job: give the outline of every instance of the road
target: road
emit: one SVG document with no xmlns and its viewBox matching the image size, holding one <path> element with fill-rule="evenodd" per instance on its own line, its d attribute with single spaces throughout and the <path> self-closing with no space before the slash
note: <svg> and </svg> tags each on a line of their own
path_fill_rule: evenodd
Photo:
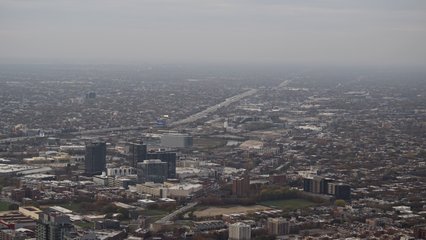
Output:
<svg viewBox="0 0 426 240">
<path fill-rule="evenodd" d="M 75 132 L 70 133 L 70 134 L 75 135 L 94 134 L 109 132 L 125 131 L 136 130 L 146 129 L 149 127 L 143 126 L 131 126 L 129 127 L 124 127 L 106 128 L 98 129 Z"/>
<path fill-rule="evenodd" d="M 178 209 L 164 217 L 156 221 L 156 223 L 163 224 L 168 222 L 174 220 L 177 216 L 178 215 L 185 212 L 194 207 L 199 203 L 197 202 L 192 202 L 183 207 Z"/>
<path fill-rule="evenodd" d="M 190 123 L 198 120 L 205 117 L 209 114 L 216 111 L 222 107 L 226 107 L 233 103 L 241 100 L 242 99 L 252 95 L 256 93 L 258 91 L 255 89 L 251 89 L 247 91 L 237 95 L 231 97 L 220 103 L 210 107 L 202 111 L 192 115 L 184 119 L 173 122 L 168 126 L 173 127 L 180 125 Z"/>
<path fill-rule="evenodd" d="M 146 129 L 149 127 L 143 126 L 131 126 L 129 127 L 124 127 L 106 128 L 90 130 L 87 130 L 75 132 L 71 132 L 68 134 L 75 135 L 96 134 L 102 133 L 113 132 L 124 131 L 137 130 Z M 16 137 L 12 138 L 0 139 L 0 144 L 5 143 L 10 143 L 14 142 L 23 141 L 40 138 L 54 137 L 56 135 L 46 135 L 44 136 L 34 136 Z"/>
<path fill-rule="evenodd" d="M 28 136 L 26 137 L 18 137 L 2 139 L 0 140 L 0 144 L 7 143 L 22 141 L 27 140 L 35 139 L 40 138 L 44 138 L 40 136 Z"/>
<path fill-rule="evenodd" d="M 231 104 L 256 93 L 258 91 L 255 89 L 251 89 L 242 93 L 228 98 L 222 102 L 213 106 L 209 107 L 206 109 L 181 120 L 175 121 L 168 125 L 171 127 L 176 127 L 176 126 L 193 122 L 205 117 L 209 114 L 216 111 L 221 108 L 229 106 Z M 128 127 L 124 127 L 106 128 L 73 132 L 69 134 L 73 135 L 96 134 L 109 132 L 124 131 L 134 130 L 147 129 L 147 126 L 132 126 Z M 28 140 L 40 138 L 44 138 L 39 136 L 27 136 L 25 137 L 18 137 L 12 138 L 0 139 L 0 144 L 4 143 L 8 143 Z M 54 137 L 54 135 L 46 135 L 43 137 Z"/>
</svg>

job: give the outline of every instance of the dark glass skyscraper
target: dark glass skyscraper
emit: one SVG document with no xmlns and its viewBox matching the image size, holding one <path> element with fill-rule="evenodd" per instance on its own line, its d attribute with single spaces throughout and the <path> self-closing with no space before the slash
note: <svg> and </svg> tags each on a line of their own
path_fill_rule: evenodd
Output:
<svg viewBox="0 0 426 240">
<path fill-rule="evenodd" d="M 157 151 L 159 152 L 148 153 L 147 155 L 147 159 L 159 159 L 163 162 L 166 162 L 167 164 L 167 177 L 170 178 L 176 178 L 176 165 L 177 155 L 175 152 Z"/>
<path fill-rule="evenodd" d="M 139 183 L 150 182 L 160 183 L 164 182 L 167 178 L 168 175 L 167 170 L 167 163 L 162 161 L 158 159 L 152 159 L 150 160 L 145 160 L 142 162 L 138 163 L 137 172 L 138 177 L 138 181 Z"/>
<path fill-rule="evenodd" d="M 85 162 L 85 174 L 88 175 L 93 175 L 102 173 L 102 171 L 104 171 L 106 167 L 106 143 L 104 142 L 93 142 L 86 145 Z"/>
<path fill-rule="evenodd" d="M 142 162 L 147 159 L 147 146 L 146 144 L 134 143 L 129 143 L 128 157 L 131 165 L 132 167 L 136 168 L 138 162 Z"/>
</svg>

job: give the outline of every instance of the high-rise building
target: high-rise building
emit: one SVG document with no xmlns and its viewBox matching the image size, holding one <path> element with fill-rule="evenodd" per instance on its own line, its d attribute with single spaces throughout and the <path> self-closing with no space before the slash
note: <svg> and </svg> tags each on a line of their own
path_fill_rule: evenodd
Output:
<svg viewBox="0 0 426 240">
<path fill-rule="evenodd" d="M 238 197 L 249 196 L 250 194 L 250 179 L 247 173 L 242 177 L 238 177 L 232 180 L 232 194 Z"/>
<path fill-rule="evenodd" d="M 70 217 L 61 213 L 55 212 L 43 212 L 39 214 L 39 219 L 37 223 L 36 230 L 36 240 L 63 240 L 68 233 L 72 230 L 72 226 L 71 222 Z"/>
<path fill-rule="evenodd" d="M 275 235 L 285 235 L 290 233 L 290 224 L 286 219 L 282 218 L 269 218 L 267 222 L 267 228 L 268 234 Z"/>
<path fill-rule="evenodd" d="M 128 146 L 128 155 L 130 162 L 131 166 L 135 168 L 137 167 L 137 163 L 140 162 L 141 162 L 147 159 L 147 146 L 146 144 L 134 143 L 130 143 Z"/>
<path fill-rule="evenodd" d="M 349 185 L 341 183 L 337 183 L 339 184 L 335 184 L 334 189 L 334 196 L 338 199 L 350 200 L 351 196 L 351 188 Z"/>
<path fill-rule="evenodd" d="M 313 190 L 313 179 L 311 178 L 304 178 L 303 181 L 303 188 L 305 192 L 312 192 Z"/>
<path fill-rule="evenodd" d="M 106 166 L 106 143 L 104 142 L 93 142 L 86 145 L 85 162 L 85 174 L 90 175 L 100 174 L 105 170 Z"/>
<path fill-rule="evenodd" d="M 176 166 L 177 154 L 174 152 L 162 151 L 158 151 L 156 152 L 151 152 L 147 153 L 147 159 L 159 159 L 163 162 L 167 163 L 167 178 L 176 178 Z"/>
<path fill-rule="evenodd" d="M 240 222 L 237 223 L 229 225 L 229 240 L 250 240 L 251 238 L 251 229 L 250 225 L 245 224 Z"/>
<path fill-rule="evenodd" d="M 304 178 L 303 181 L 303 187 L 304 191 L 319 194 L 325 194 L 332 195 L 336 197 L 336 199 L 340 199 L 349 200 L 351 196 L 351 188 L 349 185 L 342 183 L 335 182 L 331 179 L 318 176 L 314 176 L 313 178 Z"/>
<path fill-rule="evenodd" d="M 321 191 L 322 189 L 323 178 L 318 176 L 314 176 L 313 179 L 313 191 L 311 192 L 319 194 L 324 193 Z"/>
<path fill-rule="evenodd" d="M 160 183 L 164 182 L 167 178 L 168 174 L 167 163 L 162 161 L 159 159 L 151 159 L 149 160 L 145 160 L 142 162 L 138 163 L 137 170 L 138 182 L 140 183 L 149 182 Z"/>
<path fill-rule="evenodd" d="M 191 135 L 187 134 L 173 133 L 166 133 L 161 136 L 161 144 L 163 147 L 178 148 L 185 148 L 192 147 L 193 143 L 193 139 Z"/>
</svg>

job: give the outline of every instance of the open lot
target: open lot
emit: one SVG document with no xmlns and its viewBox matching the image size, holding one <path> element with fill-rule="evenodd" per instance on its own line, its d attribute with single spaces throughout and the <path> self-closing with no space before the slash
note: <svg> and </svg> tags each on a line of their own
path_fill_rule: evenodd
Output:
<svg viewBox="0 0 426 240">
<path fill-rule="evenodd" d="M 214 138 L 202 137 L 200 138 L 195 138 L 194 141 L 194 148 L 203 149 L 212 149 L 224 146 L 226 144 L 226 140 L 218 138 Z"/>
<path fill-rule="evenodd" d="M 222 207 L 210 207 L 206 209 L 197 211 L 194 212 L 194 214 L 197 218 L 208 217 L 212 217 L 219 216 L 225 214 L 245 213 L 249 213 L 259 211 L 265 210 L 269 210 L 272 208 L 260 205 L 254 205 L 252 206 L 242 206 Z"/>
<path fill-rule="evenodd" d="M 315 206 L 317 204 L 316 203 L 303 199 L 288 199 L 286 200 L 280 200 L 264 201 L 259 204 L 263 204 L 262 205 L 274 208 L 278 208 L 284 210 L 291 210 L 309 207 L 311 206 Z"/>
</svg>

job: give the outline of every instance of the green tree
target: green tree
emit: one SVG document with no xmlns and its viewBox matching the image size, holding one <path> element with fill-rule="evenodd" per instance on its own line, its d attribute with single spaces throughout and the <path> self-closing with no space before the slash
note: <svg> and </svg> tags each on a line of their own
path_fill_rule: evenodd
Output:
<svg viewBox="0 0 426 240">
<path fill-rule="evenodd" d="M 335 205 L 339 207 L 345 207 L 346 206 L 346 202 L 345 201 L 341 199 L 337 199 L 335 202 Z"/>
</svg>

